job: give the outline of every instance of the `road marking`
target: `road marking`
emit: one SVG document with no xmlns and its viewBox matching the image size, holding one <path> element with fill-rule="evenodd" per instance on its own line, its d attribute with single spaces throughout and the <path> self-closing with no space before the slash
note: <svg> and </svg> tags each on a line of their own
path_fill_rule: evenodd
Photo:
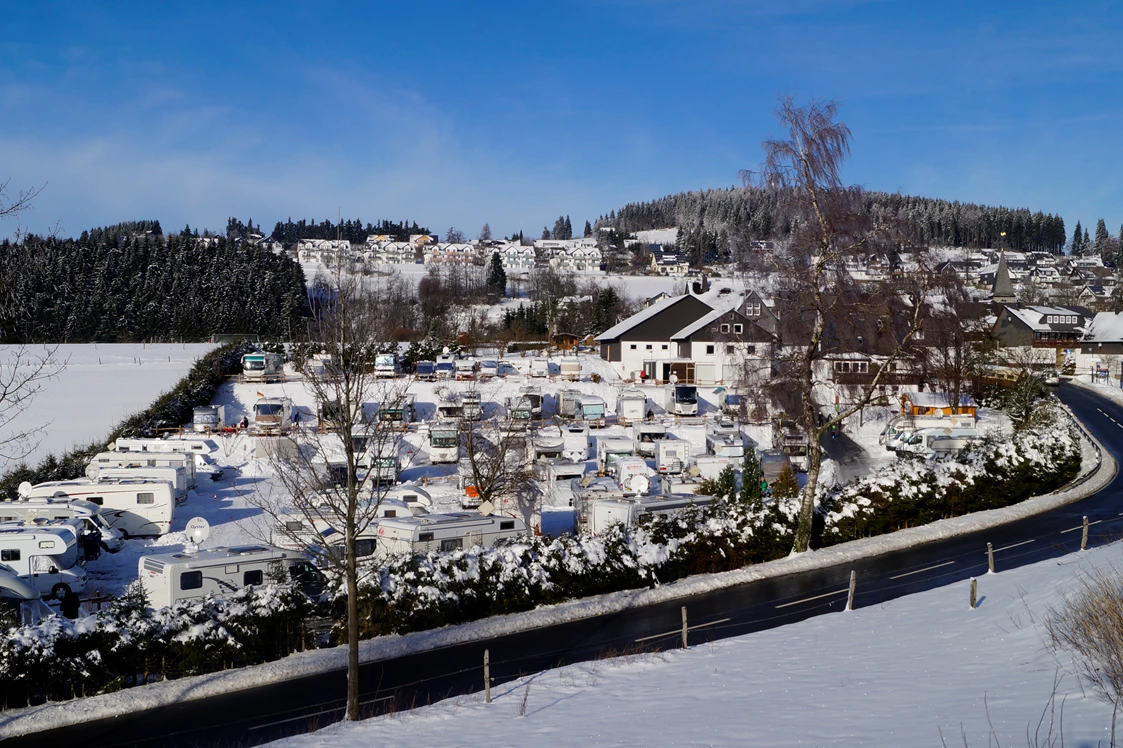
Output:
<svg viewBox="0 0 1123 748">
<path fill-rule="evenodd" d="M 1074 527 L 1061 531 L 1062 534 L 1074 531 L 1083 529 L 1083 523 L 1082 525 Z M 1088 523 L 1088 526 L 1096 525 L 1102 522 L 1104 520 L 1097 520 Z"/>
<path fill-rule="evenodd" d="M 833 592 L 826 593 L 816 596 L 775 606 L 776 609 L 779 609 L 832 596 L 843 594 L 848 594 L 849 590 L 850 589 L 846 588 Z"/>
<path fill-rule="evenodd" d="M 672 636 L 681 634 L 682 628 L 661 634 L 646 636 L 635 640 L 637 643 L 649 640 Z M 688 632 L 692 630 L 699 629 L 712 626 L 730 621 L 730 616 L 722 619 L 687 627 Z"/>
<path fill-rule="evenodd" d="M 912 575 L 935 569 L 954 564 L 954 561 L 949 561 L 947 562 L 908 572 L 894 576 L 892 576 L 888 579 L 893 580 Z"/>
<path fill-rule="evenodd" d="M 998 548 L 993 549 L 993 552 L 997 552 L 1006 550 L 1024 545 L 1035 542 L 1035 539 L 1031 539 L 1022 542 Z"/>
<path fill-rule="evenodd" d="M 262 729 L 295 721 L 305 719 L 310 719 L 333 712 L 340 711 L 345 711 L 345 707 L 337 707 L 339 708 L 325 710 L 311 714 L 307 714 L 285 719 L 247 728 L 247 732 Z M 383 701 L 391 700 L 393 696 L 386 696 L 371 700 L 361 701 L 359 705 L 371 704 Z"/>
</svg>

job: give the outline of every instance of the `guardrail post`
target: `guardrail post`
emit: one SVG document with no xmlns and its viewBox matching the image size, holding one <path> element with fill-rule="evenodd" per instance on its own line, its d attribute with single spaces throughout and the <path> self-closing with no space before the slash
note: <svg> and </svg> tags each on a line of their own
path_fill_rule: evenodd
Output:
<svg viewBox="0 0 1123 748">
<path fill-rule="evenodd" d="M 970 605 L 971 609 L 975 609 L 977 601 L 977 578 L 971 578 L 970 593 Z"/>
<path fill-rule="evenodd" d="M 856 588 L 856 578 L 857 580 L 856 570 L 851 570 L 849 588 L 846 610 L 853 610 L 853 604 Z"/>
<path fill-rule="evenodd" d="M 688 634 L 687 611 L 686 606 L 682 606 L 681 610 L 682 626 L 681 636 L 682 640 L 682 648 L 688 648 Z"/>
<path fill-rule="evenodd" d="M 489 650 L 485 648 L 484 655 L 484 681 L 485 703 L 491 704 L 490 677 L 490 661 Z"/>
<path fill-rule="evenodd" d="M 988 570 L 991 574 L 995 573 L 995 569 L 994 554 L 993 550 L 992 543 L 988 542 L 987 544 L 988 566 Z"/>
<path fill-rule="evenodd" d="M 1086 550 L 1089 533 L 1089 520 L 1087 516 L 1083 516 L 1083 521 L 1081 546 L 1081 551 Z"/>
</svg>

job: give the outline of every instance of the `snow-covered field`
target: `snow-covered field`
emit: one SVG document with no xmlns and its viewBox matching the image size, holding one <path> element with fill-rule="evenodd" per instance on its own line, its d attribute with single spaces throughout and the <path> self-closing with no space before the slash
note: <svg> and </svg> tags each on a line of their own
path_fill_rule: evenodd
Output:
<svg viewBox="0 0 1123 748">
<path fill-rule="evenodd" d="M 127 416 L 144 408 L 185 375 L 197 359 L 216 347 L 205 344 L 111 344 L 59 345 L 53 359 L 66 364 L 54 379 L 43 383 L 43 390 L 26 411 L 8 427 L 12 432 L 36 425 L 45 425 L 38 445 L 25 460 L 32 465 L 48 454 L 61 454 L 71 447 L 104 437 L 114 425 Z M 0 366 L 10 362 L 17 349 L 12 346 L 0 346 Z M 28 351 L 32 356 L 43 356 L 52 347 L 31 346 Z M 11 467 L 0 458 L 0 473 Z"/>
</svg>

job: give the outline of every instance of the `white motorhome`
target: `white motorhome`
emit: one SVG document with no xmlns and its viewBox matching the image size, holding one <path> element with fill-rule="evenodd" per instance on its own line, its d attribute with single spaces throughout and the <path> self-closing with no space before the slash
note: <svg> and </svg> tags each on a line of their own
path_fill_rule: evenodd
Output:
<svg viewBox="0 0 1123 748">
<path fill-rule="evenodd" d="M 99 512 L 100 507 L 88 501 L 59 497 L 37 497 L 11 501 L 0 501 L 0 522 L 19 521 L 78 519 L 82 520 L 88 533 L 96 531 L 99 535 L 101 547 L 112 553 L 119 551 L 123 545 L 123 538 L 120 532 L 113 528 Z"/>
<path fill-rule="evenodd" d="M 127 438 L 121 438 L 108 445 L 109 451 L 126 452 L 152 452 L 163 453 L 170 452 L 204 454 L 210 454 L 218 450 L 217 445 L 210 439 L 193 438 L 183 439 Z"/>
<path fill-rule="evenodd" d="M 55 481 L 36 484 L 22 483 L 19 488 L 19 498 L 54 497 L 80 499 L 97 505 L 103 518 L 126 538 L 141 536 L 156 536 L 166 534 L 174 517 L 175 503 L 173 489 L 168 481 L 154 481 L 139 479 L 76 479 L 67 481 Z"/>
<path fill-rule="evenodd" d="M 674 439 L 665 439 L 656 442 L 656 470 L 663 474 L 679 474 L 685 469 L 690 458 L 690 443 L 684 440 Z"/>
<path fill-rule="evenodd" d="M 268 397 L 257 400 L 253 407 L 253 427 L 255 432 L 263 434 L 275 434 L 286 433 L 292 428 L 295 411 L 295 407 L 292 400 L 286 397 Z"/>
<path fill-rule="evenodd" d="M 438 419 L 445 421 L 455 421 L 463 418 L 463 402 L 461 396 L 455 393 L 451 393 L 445 397 L 438 403 L 436 408 Z"/>
<path fill-rule="evenodd" d="M 559 417 L 566 419 L 580 419 L 580 414 L 578 403 L 579 399 L 583 394 L 580 390 L 563 388 L 558 391 L 556 396 L 557 400 L 557 413 Z"/>
<path fill-rule="evenodd" d="M 606 422 L 606 406 L 605 401 L 601 397 L 593 395 L 582 395 L 577 400 L 577 418 L 585 422 L 592 428 L 601 428 L 605 426 Z"/>
<path fill-rule="evenodd" d="M 573 423 L 562 427 L 562 457 L 567 460 L 575 462 L 583 462 L 587 460 L 589 455 L 589 432 L 588 425 L 584 423 Z"/>
<path fill-rule="evenodd" d="M 566 357 L 561 359 L 559 366 L 559 373 L 561 379 L 569 381 L 579 381 L 581 377 L 581 368 L 579 359 L 575 357 Z"/>
<path fill-rule="evenodd" d="M 226 410 L 226 405 L 205 405 L 193 407 L 192 430 L 197 433 L 209 433 L 223 430 L 227 427 Z"/>
<path fill-rule="evenodd" d="M 459 428 L 456 422 L 439 422 L 432 425 L 429 430 L 428 450 L 430 462 L 434 464 L 449 464 L 456 463 L 459 458 Z"/>
<path fill-rule="evenodd" d="M 191 489 L 197 488 L 197 458 L 204 455 L 181 452 L 150 452 L 146 453 L 126 452 L 101 452 L 92 458 L 86 469 L 86 477 L 97 478 L 99 471 L 117 469 L 172 468 L 182 472 L 183 489 Z M 185 490 L 182 495 L 187 496 Z M 165 477 L 159 479 L 171 479 Z"/>
<path fill-rule="evenodd" d="M 520 388 L 519 395 L 530 403 L 531 417 L 532 420 L 541 420 L 542 416 L 543 396 L 539 387 L 531 385 Z"/>
<path fill-rule="evenodd" d="M 602 437 L 597 439 L 597 449 L 596 456 L 598 472 L 609 472 L 616 461 L 621 458 L 635 456 L 633 440 L 628 438 L 612 437 Z"/>
<path fill-rule="evenodd" d="M 705 507 L 714 501 L 713 497 L 701 495 L 653 495 L 630 498 L 600 499 L 590 503 L 588 511 L 588 529 L 593 535 L 602 534 L 616 524 L 634 528 L 644 516 L 677 514 L 694 507 Z"/>
<path fill-rule="evenodd" d="M 531 359 L 529 371 L 529 376 L 535 378 L 543 378 L 549 376 L 549 364 L 548 360 L 539 358 Z"/>
<path fill-rule="evenodd" d="M 897 441 L 899 436 L 903 432 L 914 432 L 921 429 L 936 428 L 976 428 L 977 422 L 975 416 L 968 414 L 957 414 L 948 416 L 898 416 L 891 419 L 882 430 L 879 436 L 879 444 L 884 445 L 890 450 L 889 444 Z"/>
<path fill-rule="evenodd" d="M 698 414 L 698 407 L 697 386 L 684 384 L 673 384 L 666 389 L 666 412 L 673 415 L 684 416 L 693 416 Z"/>
<path fill-rule="evenodd" d="M 381 440 L 368 442 L 362 458 L 363 464 L 369 471 L 368 479 L 375 484 L 392 484 L 398 481 L 401 469 L 401 463 L 398 439 L 392 438 L 385 438 Z"/>
<path fill-rule="evenodd" d="M 653 421 L 638 421 L 633 424 L 633 436 L 636 454 L 648 457 L 655 457 L 656 442 L 666 439 L 668 435 L 667 429 L 664 424 Z"/>
<path fill-rule="evenodd" d="M 378 553 L 387 558 L 404 554 L 425 553 L 432 551 L 449 552 L 464 548 L 493 546 L 500 540 L 517 538 L 527 533 L 523 520 L 514 517 L 462 512 L 458 513 L 424 515 L 420 516 L 382 519 L 378 524 Z"/>
<path fill-rule="evenodd" d="M 283 380 L 283 356 L 276 353 L 247 353 L 242 357 L 243 379 L 248 382 L 278 382 Z"/>
<path fill-rule="evenodd" d="M 85 589 L 87 582 L 85 562 L 77 532 L 73 526 L 65 524 L 40 524 L 35 522 L 10 522 L 0 525 L 0 562 L 11 568 L 15 574 L 32 584 L 42 596 L 52 596 L 60 600 L 69 593 L 80 593 Z"/>
<path fill-rule="evenodd" d="M 381 405 L 378 411 L 378 420 L 385 422 L 407 424 L 416 421 L 415 398 L 414 393 L 406 393 L 391 402 Z"/>
<path fill-rule="evenodd" d="M 535 461 L 561 458 L 564 451 L 564 440 L 561 429 L 557 426 L 552 424 L 539 427 L 532 432 L 528 441 L 528 457 Z"/>
<path fill-rule="evenodd" d="M 728 466 L 733 466 L 735 470 L 741 468 L 741 458 L 735 458 L 710 454 L 696 456 L 687 472 L 691 475 L 695 474 L 699 479 L 717 479 L 721 472 Z M 669 491 L 674 494 L 680 491 Z"/>
<path fill-rule="evenodd" d="M 242 546 L 204 550 L 193 553 L 186 552 L 141 556 L 138 562 L 138 575 L 149 604 L 154 608 L 168 607 L 179 600 L 231 593 L 247 586 L 291 580 L 300 584 L 310 594 L 315 595 L 322 591 L 326 583 L 322 574 L 303 553 L 261 546 Z"/>
<path fill-rule="evenodd" d="M 463 393 L 461 397 L 462 405 L 462 418 L 466 420 L 473 421 L 482 420 L 484 415 L 481 396 L 478 391 L 469 390 Z"/>
<path fill-rule="evenodd" d="M 738 459 L 744 456 L 749 441 L 736 425 L 731 422 L 717 422 L 708 427 L 706 433 L 706 445 L 707 453 L 718 457 Z"/>
<path fill-rule="evenodd" d="M 177 503 L 182 504 L 187 500 L 188 495 L 186 475 L 181 467 L 96 467 L 96 466 L 87 470 L 87 477 L 96 480 L 133 479 L 157 481 L 165 481 L 172 485 L 174 498 Z"/>
<path fill-rule="evenodd" d="M 577 516 L 577 526 L 582 527 L 587 525 L 589 517 L 589 510 L 593 502 L 604 499 L 621 499 L 625 496 L 623 490 L 613 477 L 605 476 L 598 476 L 587 474 L 571 481 L 570 488 L 572 499 L 571 506 L 575 509 Z"/>
<path fill-rule="evenodd" d="M 459 381 L 471 381 L 476 379 L 477 366 L 476 362 L 470 359 L 457 359 L 454 364 L 455 379 Z"/>
<path fill-rule="evenodd" d="M 979 437 L 975 428 L 931 428 L 908 432 L 902 432 L 896 451 L 898 456 L 916 456 L 928 458 L 953 454 L 967 447 Z"/>
<path fill-rule="evenodd" d="M 516 425 L 523 428 L 527 427 L 534 418 L 532 401 L 524 395 L 519 395 L 507 398 L 507 412 L 508 420 L 512 425 Z"/>
<path fill-rule="evenodd" d="M 629 423 L 643 421 L 646 416 L 647 400 L 645 393 L 635 388 L 624 389 L 618 396 L 616 406 L 617 422 L 621 425 L 628 425 Z"/>
<path fill-rule="evenodd" d="M 5 608 L 10 611 L 13 618 L 21 626 L 30 626 L 35 625 L 57 614 L 44 603 L 38 590 L 26 580 L 22 578 L 9 566 L 0 563 L 0 608 Z"/>
<path fill-rule="evenodd" d="M 609 470 L 623 491 L 625 496 L 644 495 L 650 491 L 652 470 L 641 457 L 625 457 L 616 458 Z"/>
<path fill-rule="evenodd" d="M 376 378 L 396 378 L 401 372 L 401 367 L 397 356 L 393 354 L 376 354 L 374 365 L 374 373 Z"/>
<path fill-rule="evenodd" d="M 584 475 L 586 467 L 584 462 L 573 462 L 558 458 L 549 458 L 535 464 L 534 468 L 535 478 L 543 483 L 544 493 L 547 505 L 554 506 L 572 506 L 573 495 L 570 486 L 571 482 L 575 479 L 579 479 Z"/>
</svg>

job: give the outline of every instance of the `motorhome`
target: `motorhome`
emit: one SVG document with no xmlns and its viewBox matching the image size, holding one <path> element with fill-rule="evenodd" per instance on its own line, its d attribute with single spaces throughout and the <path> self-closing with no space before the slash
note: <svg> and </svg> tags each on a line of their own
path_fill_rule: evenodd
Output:
<svg viewBox="0 0 1123 748">
<path fill-rule="evenodd" d="M 78 499 L 91 502 L 99 507 L 99 512 L 106 521 L 126 538 L 142 536 L 156 536 L 166 534 L 174 517 L 175 503 L 172 485 L 166 481 L 135 479 L 79 479 L 47 482 L 34 485 L 26 482 L 19 484 L 19 498 L 53 497 Z"/>
<path fill-rule="evenodd" d="M 623 490 L 612 476 L 596 476 L 592 474 L 586 474 L 570 482 L 570 492 L 572 496 L 572 501 L 571 505 L 575 511 L 578 528 L 586 527 L 589 519 L 589 509 L 594 502 L 605 499 L 621 499 L 625 496 Z"/>
<path fill-rule="evenodd" d="M 794 420 L 788 419 L 773 419 L 773 447 L 782 449 L 790 458 L 794 468 L 801 470 L 807 470 L 810 438 L 806 430 Z"/>
<path fill-rule="evenodd" d="M 9 522 L 0 525 L 0 562 L 10 568 L 16 575 L 30 583 L 43 596 L 52 596 L 60 600 L 68 594 L 82 592 L 88 583 L 81 543 L 74 527 L 66 524 L 41 524 L 33 522 Z"/>
<path fill-rule="evenodd" d="M 304 371 L 307 377 L 316 381 L 329 381 L 335 378 L 339 372 L 339 366 L 334 356 L 330 354 L 322 353 L 316 353 L 307 359 L 304 365 Z"/>
<path fill-rule="evenodd" d="M 598 472 L 609 472 L 616 461 L 621 458 L 635 455 L 633 441 L 627 438 L 611 437 L 599 437 L 597 441 L 596 459 Z"/>
<path fill-rule="evenodd" d="M 667 516 L 678 514 L 693 508 L 706 507 L 714 501 L 713 497 L 701 495 L 653 495 L 628 498 L 599 499 L 590 503 L 588 510 L 588 530 L 594 535 L 602 534 L 615 525 L 634 527 L 645 517 L 658 515 Z"/>
<path fill-rule="evenodd" d="M 592 428 L 601 428 L 605 426 L 606 422 L 606 406 L 605 401 L 601 397 L 593 395 L 583 395 L 577 398 L 576 409 L 576 418 L 586 423 Z"/>
<path fill-rule="evenodd" d="M 256 545 L 203 550 L 193 553 L 184 552 L 141 556 L 138 562 L 138 575 L 149 605 L 155 608 L 167 607 L 180 600 L 232 593 L 245 587 L 273 582 L 291 581 L 299 583 L 309 595 L 319 595 L 326 586 L 325 578 L 304 553 Z"/>
<path fill-rule="evenodd" d="M 915 456 L 926 458 L 951 455 L 967 447 L 978 439 L 978 434 L 976 428 L 932 428 L 919 430 L 909 433 L 904 431 L 896 449 L 898 457 Z"/>
<path fill-rule="evenodd" d="M 375 354 L 374 371 L 375 378 L 396 378 L 401 372 L 401 368 L 397 355 L 390 353 Z"/>
<path fill-rule="evenodd" d="M 564 451 L 564 440 L 561 429 L 557 426 L 552 424 L 537 428 L 530 435 L 528 448 L 530 451 L 529 456 L 531 460 L 544 460 L 561 458 Z"/>
<path fill-rule="evenodd" d="M 430 462 L 434 464 L 449 464 L 456 463 L 459 458 L 459 428 L 457 422 L 445 422 L 434 423 L 429 430 L 428 450 Z"/>
<path fill-rule="evenodd" d="M 86 477 L 96 478 L 100 470 L 131 468 L 170 468 L 182 470 L 186 489 L 197 489 L 197 458 L 201 455 L 182 452 L 149 452 L 145 453 L 127 452 L 102 452 L 93 457 L 87 467 Z"/>
<path fill-rule="evenodd" d="M 88 501 L 61 497 L 57 498 L 44 496 L 10 501 L 0 501 L 0 522 L 66 519 L 78 518 L 83 521 L 87 533 L 98 532 L 101 547 L 112 553 L 119 551 L 123 545 L 123 536 L 100 515 L 98 506 Z"/>
<path fill-rule="evenodd" d="M 510 423 L 519 425 L 523 428 L 527 428 L 534 419 L 532 404 L 526 396 L 522 395 L 507 398 L 507 419 Z"/>
<path fill-rule="evenodd" d="M 382 404 L 377 412 L 379 421 L 405 425 L 416 421 L 415 397 L 414 393 L 404 393 L 392 401 Z"/>
<path fill-rule="evenodd" d="M 197 438 L 179 439 L 133 438 L 120 438 L 108 445 L 109 451 L 126 452 L 155 452 L 159 453 L 168 452 L 211 454 L 218 449 L 217 444 L 210 439 Z"/>
<path fill-rule="evenodd" d="M 589 432 L 588 425 L 583 423 L 566 424 L 562 429 L 563 448 L 562 457 L 573 462 L 583 462 L 588 459 L 589 449 Z"/>
<path fill-rule="evenodd" d="M 526 527 L 522 519 L 508 516 L 461 512 L 445 514 L 432 514 L 419 516 L 381 519 L 378 524 L 378 554 L 387 558 L 405 554 L 421 554 L 433 551 L 447 552 L 475 547 L 490 547 L 502 540 L 517 538 L 526 534 Z"/>
<path fill-rule="evenodd" d="M 227 428 L 226 411 L 226 405 L 206 405 L 193 407 L 192 430 L 197 433 L 210 433 L 220 431 Z"/>
<path fill-rule="evenodd" d="M 700 479 L 717 479 L 720 474 L 726 467 L 731 466 L 735 469 L 740 469 L 743 456 L 736 458 L 709 454 L 695 456 L 686 472 Z"/>
<path fill-rule="evenodd" d="M 535 358 L 530 361 L 529 376 L 533 378 L 544 378 L 549 376 L 549 363 L 547 359 Z"/>
<path fill-rule="evenodd" d="M 463 393 L 461 397 L 462 405 L 462 418 L 471 421 L 483 420 L 484 414 L 481 396 L 478 391 L 470 390 Z"/>
<path fill-rule="evenodd" d="M 415 365 L 414 374 L 415 378 L 420 381 L 435 381 L 437 377 L 436 362 L 432 361 L 418 361 Z"/>
<path fill-rule="evenodd" d="M 460 420 L 463 416 L 463 402 L 461 396 L 456 393 L 450 393 L 439 401 L 436 408 L 437 415 L 440 420 L 451 421 Z"/>
<path fill-rule="evenodd" d="M 398 439 L 386 436 L 379 440 L 368 441 L 362 459 L 363 464 L 369 471 L 368 480 L 377 485 L 398 483 L 401 469 L 401 462 Z"/>
<path fill-rule="evenodd" d="M 286 397 L 269 397 L 258 399 L 253 407 L 253 427 L 255 432 L 261 434 L 275 434 L 286 433 L 292 428 L 295 411 L 295 407 L 292 400 Z"/>
<path fill-rule="evenodd" d="M 87 477 L 97 480 L 134 479 L 156 481 L 164 481 L 172 485 L 174 500 L 181 505 L 187 500 L 188 494 L 186 477 L 182 467 L 94 467 L 88 468 Z"/>
<path fill-rule="evenodd" d="M 19 626 L 33 626 L 55 615 L 55 611 L 44 603 L 37 588 L 22 578 L 11 567 L 0 563 L 0 610 L 9 612 L 11 620 L 17 621 Z"/>
<path fill-rule="evenodd" d="M 653 421 L 640 421 L 633 424 L 632 428 L 636 454 L 648 457 L 655 457 L 656 442 L 666 439 L 668 435 L 667 428 L 664 424 Z"/>
<path fill-rule="evenodd" d="M 539 387 L 531 385 L 520 388 L 519 395 L 527 400 L 530 404 L 531 416 L 531 420 L 541 420 L 543 413 L 543 396 Z"/>
<path fill-rule="evenodd" d="M 435 378 L 438 380 L 446 380 L 454 378 L 455 374 L 455 359 L 450 355 L 441 355 L 436 362 L 435 371 Z"/>
<path fill-rule="evenodd" d="M 567 381 L 579 381 L 581 377 L 581 368 L 579 359 L 575 357 L 566 357 L 561 359 L 559 366 L 559 370 L 560 378 Z"/>
<path fill-rule="evenodd" d="M 459 381 L 471 381 L 476 379 L 477 365 L 475 361 L 468 359 L 459 359 L 454 362 L 455 379 Z"/>
<path fill-rule="evenodd" d="M 534 474 L 536 479 L 542 482 L 546 499 L 546 504 L 552 506 L 572 506 L 573 495 L 570 486 L 571 482 L 582 477 L 585 473 L 586 466 L 584 462 L 573 462 L 559 458 L 548 458 L 534 464 Z"/>
<path fill-rule="evenodd" d="M 720 412 L 724 415 L 734 417 L 742 415 L 742 409 L 745 401 L 743 395 L 731 391 L 723 387 L 718 387 L 714 392 L 716 399 L 716 403 Z"/>
<path fill-rule="evenodd" d="M 914 432 L 921 429 L 936 428 L 976 428 L 977 424 L 975 416 L 970 414 L 956 414 L 947 416 L 898 416 L 891 419 L 882 430 L 879 436 L 879 444 L 888 446 L 891 442 L 895 441 L 901 432 Z"/>
<path fill-rule="evenodd" d="M 283 364 L 284 358 L 281 354 L 264 352 L 246 354 L 242 357 L 243 379 L 248 382 L 261 382 L 265 383 L 283 381 Z"/>
<path fill-rule="evenodd" d="M 652 470 L 642 458 L 621 456 L 612 463 L 609 470 L 623 491 L 625 497 L 648 494 L 651 484 Z"/>
<path fill-rule="evenodd" d="M 671 415 L 682 416 L 693 416 L 698 414 L 698 406 L 697 387 L 685 384 L 673 384 L 666 389 L 666 412 Z"/>
<path fill-rule="evenodd" d="M 674 439 L 664 439 L 656 442 L 656 470 L 663 474 L 677 474 L 683 472 L 690 458 L 690 443 L 684 440 Z"/>
<path fill-rule="evenodd" d="M 617 422 L 622 425 L 645 420 L 647 409 L 647 397 L 640 389 L 630 388 L 624 390 L 618 395 L 616 407 Z"/>
<path fill-rule="evenodd" d="M 737 426 L 731 422 L 717 422 L 706 429 L 706 445 L 707 453 L 718 457 L 739 459 L 744 456 L 749 440 L 742 434 Z"/>
<path fill-rule="evenodd" d="M 499 372 L 499 363 L 494 360 L 484 360 L 479 362 L 478 369 L 478 375 L 481 380 L 494 378 L 498 376 Z"/>
</svg>

